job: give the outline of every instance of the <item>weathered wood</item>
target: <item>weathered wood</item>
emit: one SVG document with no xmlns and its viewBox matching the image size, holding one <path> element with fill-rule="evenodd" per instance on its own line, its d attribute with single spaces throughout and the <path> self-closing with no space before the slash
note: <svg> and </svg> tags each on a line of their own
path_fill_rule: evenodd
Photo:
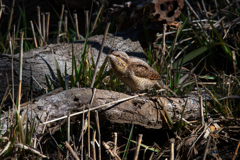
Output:
<svg viewBox="0 0 240 160">
<path fill-rule="evenodd" d="M 36 48 L 24 53 L 23 62 L 23 86 L 30 86 L 31 74 L 32 69 L 32 76 L 37 80 L 33 82 L 33 87 L 46 88 L 45 74 L 50 74 L 48 67 L 43 60 L 47 61 L 55 73 L 56 75 L 56 66 L 51 49 L 52 50 L 57 60 L 60 67 L 62 73 L 64 73 L 65 67 L 65 63 L 67 63 L 67 71 L 69 75 L 71 75 L 72 61 L 72 43 L 74 48 L 74 53 L 77 59 L 80 59 L 84 44 L 84 40 L 71 43 L 66 43 L 50 45 L 44 47 Z M 112 51 L 117 50 L 121 50 L 126 52 L 132 56 L 136 56 L 140 58 L 144 58 L 143 50 L 139 42 L 137 41 L 134 42 L 127 38 L 121 37 L 116 37 L 114 41 L 114 35 L 109 34 L 106 38 L 102 56 L 101 57 L 99 67 L 101 66 L 106 56 L 109 52 L 112 46 Z M 8 76 L 8 80 L 11 85 L 11 55 L 0 54 L 0 85 L 1 83 L 0 92 L 0 98 L 1 100 L 5 92 L 7 87 L 7 80 L 6 73 Z M 88 47 L 91 50 L 95 63 L 97 58 L 102 41 L 103 35 L 93 36 L 88 39 Z M 16 86 L 14 91 L 17 91 L 18 78 L 19 58 L 19 53 L 14 56 L 14 81 Z"/>
<path fill-rule="evenodd" d="M 133 99 L 120 103 L 113 105 L 111 105 L 98 109 L 99 113 L 108 120 L 112 122 L 119 123 L 132 123 L 137 124 L 143 126 L 147 128 L 159 129 L 165 121 L 162 115 L 163 106 L 175 123 L 179 119 L 178 116 L 182 117 L 181 116 L 182 111 L 187 99 L 187 102 L 184 113 L 183 118 L 195 120 L 200 118 L 200 106 L 197 98 L 171 98 L 171 100 L 165 97 L 151 97 L 146 96 Z M 56 92 L 52 94 L 50 93 L 41 97 L 40 97 L 31 104 L 29 103 L 21 106 L 21 113 L 22 117 L 26 114 L 28 106 L 28 111 L 29 117 L 35 117 L 35 124 L 41 123 L 36 130 L 40 134 L 42 131 L 43 126 L 42 122 L 45 122 L 48 114 L 50 120 L 64 116 L 66 116 L 68 112 L 75 113 L 83 110 L 83 105 L 87 110 L 87 105 L 90 103 L 92 95 L 93 90 L 89 88 L 74 88 L 76 89 L 67 90 L 57 93 Z M 110 102 L 129 97 L 129 95 L 117 92 L 105 90 L 96 90 L 95 96 L 92 108 L 101 105 L 106 104 Z M 65 120 L 61 120 L 46 125 L 52 130 L 56 130 L 56 126 L 60 127 L 60 124 Z M 3 121 L 7 119 L 8 115 L 6 113 L 1 116 Z M 73 120 L 77 117 L 82 115 L 78 115 L 71 118 Z M 6 129 L 7 125 L 5 122 L 3 129 Z"/>
</svg>

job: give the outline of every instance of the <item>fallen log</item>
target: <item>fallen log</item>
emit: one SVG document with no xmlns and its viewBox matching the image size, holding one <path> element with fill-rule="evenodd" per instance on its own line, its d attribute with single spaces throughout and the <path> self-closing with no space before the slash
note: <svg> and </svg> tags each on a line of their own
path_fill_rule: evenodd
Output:
<svg viewBox="0 0 240 160">
<path fill-rule="evenodd" d="M 97 89 L 93 100 L 93 104 L 90 108 L 95 108 L 101 105 L 107 104 L 103 107 L 97 109 L 104 119 L 116 123 L 130 123 L 140 125 L 146 128 L 150 128 L 157 129 L 162 128 L 162 126 L 165 121 L 163 114 L 163 108 L 167 112 L 174 122 L 178 121 L 181 116 L 182 110 L 185 105 L 185 108 L 183 118 L 187 120 L 194 120 L 199 119 L 200 115 L 200 106 L 197 98 L 170 98 L 159 96 L 144 96 L 135 98 L 128 100 L 115 104 L 109 104 L 111 102 L 119 100 L 125 98 L 129 98 L 130 96 L 126 94 L 117 92 L 105 90 L 101 90 Z M 38 124 L 36 129 L 37 133 L 41 133 L 44 126 L 43 122 L 46 122 L 47 116 L 49 121 L 67 115 L 69 110 L 71 114 L 84 110 L 83 109 L 83 105 L 87 109 L 88 103 L 89 105 L 92 97 L 93 90 L 89 88 L 77 88 L 63 91 L 60 89 L 47 94 L 40 97 L 36 99 L 31 103 L 26 103 L 21 105 L 21 110 L 20 112 L 22 117 L 28 113 L 29 120 L 31 117 L 35 118 L 35 124 Z M 50 123 L 47 124 L 48 129 L 54 132 L 65 122 L 67 118 Z M 13 109 L 9 113 L 5 112 L 2 116 L 2 122 L 7 122 L 7 118 L 12 115 Z M 71 121 L 74 121 L 75 117 L 79 119 L 79 115 L 71 117 Z M 7 123 L 4 123 L 3 129 L 5 130 L 7 126 Z"/>
<path fill-rule="evenodd" d="M 53 53 L 58 62 L 61 72 L 64 73 L 65 71 L 65 63 L 67 63 L 67 73 L 71 76 L 72 68 L 72 48 L 74 48 L 74 53 L 77 59 L 80 59 L 84 44 L 84 40 L 83 40 L 72 43 L 53 44 L 43 47 L 36 48 L 24 53 L 23 60 L 23 91 L 25 88 L 29 88 L 32 76 L 35 79 L 31 87 L 46 88 L 45 74 L 51 75 L 49 69 L 44 60 L 50 65 L 56 76 L 56 65 L 54 60 Z M 145 59 L 145 55 L 143 54 L 143 50 L 139 42 L 140 41 L 134 41 L 121 35 L 121 37 L 116 37 L 109 33 L 104 43 L 103 53 L 100 59 L 100 63 L 98 66 L 100 67 L 105 59 L 105 58 L 112 47 L 112 51 L 119 50 L 125 51 L 127 53 L 131 56 L 134 56 Z M 1 83 L 0 92 L 0 99 L 2 99 L 8 85 L 7 80 L 8 77 L 10 88 L 12 83 L 11 68 L 11 62 L 12 58 L 11 55 L 4 54 L 0 54 L 0 85 Z M 96 62 L 98 56 L 102 41 L 103 35 L 89 37 L 88 42 L 89 54 L 91 53 L 95 62 Z M 15 91 L 17 91 L 18 82 L 19 74 L 18 76 L 19 60 L 19 53 L 14 56 L 14 77 Z"/>
</svg>

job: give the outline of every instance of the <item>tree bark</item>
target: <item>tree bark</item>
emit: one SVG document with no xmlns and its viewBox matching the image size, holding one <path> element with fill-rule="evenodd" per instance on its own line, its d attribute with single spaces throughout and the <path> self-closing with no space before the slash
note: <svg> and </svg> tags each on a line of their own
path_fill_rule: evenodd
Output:
<svg viewBox="0 0 240 160">
<path fill-rule="evenodd" d="M 101 122 L 105 119 L 115 123 L 131 123 L 143 126 L 143 127 L 148 128 L 158 129 L 162 127 L 163 123 L 166 123 L 163 114 L 166 116 L 163 110 L 164 109 L 172 119 L 174 122 L 178 121 L 181 116 L 182 110 L 185 105 L 183 117 L 188 120 L 194 120 L 199 119 L 200 115 L 200 106 L 197 98 L 169 98 L 158 96 L 143 96 L 112 105 L 108 105 L 104 107 L 98 109 L 98 110 L 102 116 L 100 119 Z M 31 117 L 35 117 L 35 123 L 40 125 L 36 125 L 36 129 L 37 133 L 41 133 L 44 125 L 41 123 L 46 122 L 47 115 L 49 116 L 48 121 L 57 118 L 67 115 L 69 110 L 72 114 L 83 110 L 83 105 L 87 109 L 92 97 L 93 90 L 89 88 L 74 88 L 76 89 L 67 90 L 63 91 L 60 89 L 47 94 L 37 98 L 31 103 L 26 103 L 21 105 L 21 112 L 22 118 L 28 111 L 28 116 L 31 122 Z M 129 95 L 122 93 L 111 91 L 105 90 L 101 90 L 97 89 L 94 97 L 93 104 L 91 108 L 95 107 L 115 101 L 121 99 L 130 97 Z M 66 119 L 47 124 L 47 127 L 53 131 L 55 131 L 65 122 L 67 118 Z M 10 113 L 4 112 L 6 113 L 1 116 L 3 121 L 7 122 L 7 117 L 10 116 L 12 111 Z M 76 118 L 82 115 L 77 115 L 70 118 L 73 122 L 75 118 Z M 4 123 L 3 129 L 6 129 L 8 123 Z"/>
</svg>

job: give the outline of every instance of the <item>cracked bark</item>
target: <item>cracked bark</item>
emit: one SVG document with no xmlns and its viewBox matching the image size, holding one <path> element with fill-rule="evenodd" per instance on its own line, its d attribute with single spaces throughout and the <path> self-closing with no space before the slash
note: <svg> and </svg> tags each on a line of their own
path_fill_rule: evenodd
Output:
<svg viewBox="0 0 240 160">
<path fill-rule="evenodd" d="M 143 126 L 143 127 L 157 129 L 161 128 L 165 120 L 163 118 L 161 114 L 163 106 L 173 120 L 175 122 L 180 119 L 176 116 L 181 116 L 182 110 L 187 99 L 185 110 L 183 117 L 188 120 L 197 120 L 200 116 L 200 106 L 197 98 L 177 98 L 155 97 L 143 96 L 116 104 L 107 106 L 99 109 L 98 110 L 101 115 L 100 121 L 108 120 L 115 123 L 131 123 Z M 62 90 L 52 91 L 55 93 L 50 93 L 34 100 L 32 104 L 28 103 L 22 104 L 21 109 L 21 116 L 25 115 L 28 107 L 28 113 L 29 117 L 35 117 L 35 123 L 40 124 L 36 130 L 38 133 L 42 133 L 43 125 L 41 123 L 46 121 L 47 114 L 50 120 L 64 116 L 66 116 L 68 112 L 74 113 L 82 111 L 84 105 L 87 110 L 87 105 L 90 103 L 92 95 L 92 89 L 88 88 L 76 88 L 70 90 L 60 91 Z M 96 107 L 100 105 L 106 104 L 110 102 L 129 97 L 129 95 L 122 93 L 112 91 L 104 90 L 98 90 L 97 88 L 95 96 L 92 107 Z M 60 126 L 66 119 L 57 121 L 46 125 L 51 131 L 56 131 Z M 5 114 L 2 114 L 2 121 L 7 121 L 8 114 L 6 111 Z M 82 115 L 79 115 L 71 117 L 71 121 L 73 121 L 77 118 L 79 119 Z M 3 129 L 6 129 L 7 125 L 5 122 Z M 11 111 L 9 115 L 11 116 Z"/>
</svg>

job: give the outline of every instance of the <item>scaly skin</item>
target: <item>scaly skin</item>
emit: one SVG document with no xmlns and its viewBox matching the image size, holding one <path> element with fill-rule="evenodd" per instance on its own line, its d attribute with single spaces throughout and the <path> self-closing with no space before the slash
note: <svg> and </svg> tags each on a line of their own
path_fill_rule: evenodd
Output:
<svg viewBox="0 0 240 160">
<path fill-rule="evenodd" d="M 177 96 L 176 94 L 165 85 L 164 85 L 158 72 L 157 72 L 145 62 L 143 60 L 136 58 L 129 57 L 125 52 L 120 51 L 116 51 L 109 55 L 108 55 L 114 73 L 122 82 L 128 86 L 134 91 L 138 91 L 148 89 L 150 89 L 154 87 L 163 88 L 167 90 L 175 96 Z"/>
</svg>

